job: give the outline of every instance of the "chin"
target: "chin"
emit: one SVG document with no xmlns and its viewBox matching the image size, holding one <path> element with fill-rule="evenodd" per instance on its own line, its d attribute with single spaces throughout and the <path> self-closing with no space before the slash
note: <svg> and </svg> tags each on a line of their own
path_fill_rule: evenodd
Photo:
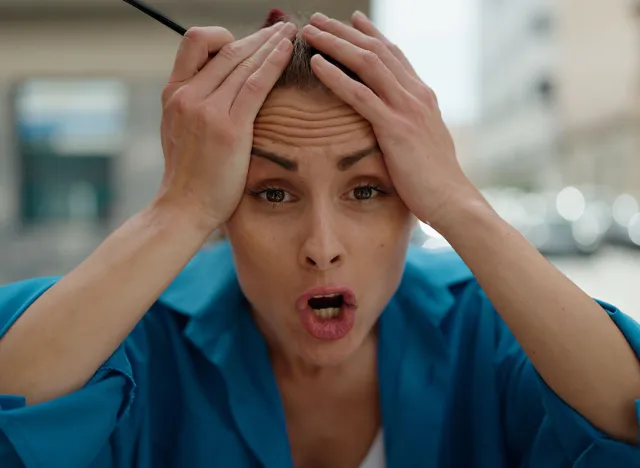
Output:
<svg viewBox="0 0 640 468">
<path fill-rule="evenodd" d="M 297 351 L 299 358 L 306 364 L 310 366 L 327 368 L 340 366 L 356 353 L 363 341 L 350 334 L 342 339 L 335 341 L 321 341 L 309 336 L 302 340 Z"/>
</svg>

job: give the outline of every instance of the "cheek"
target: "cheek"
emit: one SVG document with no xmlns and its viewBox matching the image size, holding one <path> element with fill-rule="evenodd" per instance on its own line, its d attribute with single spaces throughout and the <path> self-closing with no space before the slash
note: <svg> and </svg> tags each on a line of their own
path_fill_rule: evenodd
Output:
<svg viewBox="0 0 640 468">
<path fill-rule="evenodd" d="M 261 276 L 265 271 L 274 271 L 278 266 L 284 264 L 283 259 L 287 257 L 288 252 L 292 247 L 292 229 L 287 229 L 287 224 L 280 221 L 275 217 L 266 216 L 251 209 L 251 200 L 244 199 L 232 217 L 224 226 L 235 257 L 237 269 L 246 272 L 257 271 Z"/>
</svg>

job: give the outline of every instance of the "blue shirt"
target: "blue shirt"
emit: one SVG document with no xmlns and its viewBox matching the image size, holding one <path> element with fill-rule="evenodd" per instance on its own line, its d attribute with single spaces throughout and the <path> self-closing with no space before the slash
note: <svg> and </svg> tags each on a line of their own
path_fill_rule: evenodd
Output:
<svg viewBox="0 0 640 468">
<path fill-rule="evenodd" d="M 23 397 L 0 396 L 0 464 L 1 468 L 25 467 L 190 467 L 292 467 L 282 403 L 268 357 L 266 345 L 249 314 L 248 305 L 238 285 L 229 245 L 222 243 L 198 253 L 87 385 L 74 393 L 43 404 L 25 406 Z M 379 378 L 387 467 L 640 467 L 640 446 L 615 441 L 604 435 L 568 406 L 543 382 L 462 261 L 453 252 L 435 253 L 411 248 L 401 284 L 379 320 Z M 0 336 L 57 279 L 45 277 L 0 287 Z M 600 303 L 638 354 L 640 350 L 640 326 L 611 305 Z"/>
</svg>

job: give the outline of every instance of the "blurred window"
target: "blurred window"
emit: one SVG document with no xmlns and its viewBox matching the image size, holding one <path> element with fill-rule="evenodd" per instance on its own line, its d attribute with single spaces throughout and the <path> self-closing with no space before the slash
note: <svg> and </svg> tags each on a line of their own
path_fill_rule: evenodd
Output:
<svg viewBox="0 0 640 468">
<path fill-rule="evenodd" d="M 536 83 L 536 93 L 539 97 L 545 104 L 549 104 L 553 103 L 554 99 L 554 87 L 551 79 L 545 77 L 540 79 Z"/>
<path fill-rule="evenodd" d="M 548 12 L 544 12 L 533 15 L 531 22 L 531 27 L 534 32 L 541 35 L 548 34 L 552 29 L 552 21 L 551 16 Z"/>
<path fill-rule="evenodd" d="M 79 220 L 99 222 L 108 219 L 113 198 L 113 174 L 116 159 L 123 149 L 126 126 L 127 97 L 125 85 L 117 80 L 97 79 L 32 79 L 20 83 L 16 88 L 14 105 L 17 149 L 21 170 L 20 215 L 24 223 Z"/>
</svg>

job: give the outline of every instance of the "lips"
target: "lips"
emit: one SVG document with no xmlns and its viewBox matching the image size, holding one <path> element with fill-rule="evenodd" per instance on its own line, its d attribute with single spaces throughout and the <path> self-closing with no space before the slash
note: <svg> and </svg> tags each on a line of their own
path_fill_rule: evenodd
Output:
<svg viewBox="0 0 640 468">
<path fill-rule="evenodd" d="M 327 286 L 325 287 L 319 287 L 311 289 L 300 296 L 296 302 L 296 309 L 300 312 L 305 311 L 309 306 L 309 301 L 313 298 L 320 297 L 324 297 L 336 295 L 341 295 L 343 299 L 343 305 L 350 308 L 353 308 L 357 307 L 355 295 L 349 288 L 337 286 Z"/>
<path fill-rule="evenodd" d="M 327 287 L 313 288 L 300 296 L 296 303 L 299 318 L 302 326 L 313 338 L 327 342 L 340 340 L 347 336 L 355 324 L 356 301 L 354 293 L 346 287 Z"/>
</svg>

